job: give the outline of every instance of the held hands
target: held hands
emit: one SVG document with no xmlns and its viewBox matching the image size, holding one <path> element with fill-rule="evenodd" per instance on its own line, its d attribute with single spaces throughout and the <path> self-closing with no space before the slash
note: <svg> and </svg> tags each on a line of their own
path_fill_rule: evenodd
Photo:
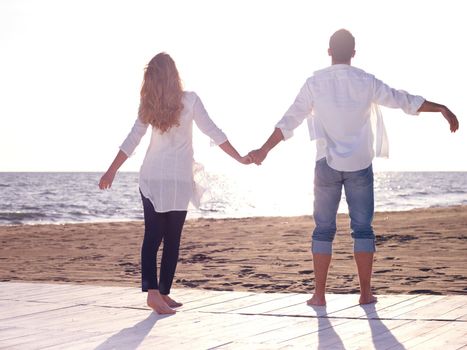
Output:
<svg viewBox="0 0 467 350">
<path fill-rule="evenodd" d="M 284 136 L 281 129 L 276 127 L 266 142 L 261 148 L 251 151 L 248 155 L 251 159 L 256 165 L 261 165 L 264 160 L 268 154 L 270 150 L 271 150 L 280 142 L 284 140 Z"/>
<path fill-rule="evenodd" d="M 246 156 L 242 156 L 238 159 L 237 160 L 241 163 L 245 165 L 248 165 L 252 163 L 253 162 L 250 156 L 248 155 Z"/>
<path fill-rule="evenodd" d="M 241 156 L 237 158 L 238 159 L 236 160 L 245 165 L 248 165 L 254 163 L 258 165 L 262 164 L 261 163 L 264 159 L 266 155 L 261 153 L 261 150 L 257 150 L 249 152 L 249 154 L 245 156 Z"/>
<path fill-rule="evenodd" d="M 259 148 L 261 149 L 254 150 L 250 152 L 249 153 L 248 155 L 251 159 L 256 165 L 261 165 L 267 155 L 267 152 L 262 149 L 264 148 Z"/>
</svg>

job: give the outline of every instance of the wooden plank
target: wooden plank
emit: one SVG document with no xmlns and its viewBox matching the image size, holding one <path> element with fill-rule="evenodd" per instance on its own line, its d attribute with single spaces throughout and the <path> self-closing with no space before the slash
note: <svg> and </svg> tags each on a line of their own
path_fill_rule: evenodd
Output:
<svg viewBox="0 0 467 350">
<path fill-rule="evenodd" d="M 451 320 L 452 319 L 460 320 L 467 315 L 467 297 L 459 295 L 451 295 L 448 300 L 449 305 L 447 305 L 446 312 L 442 312 L 439 316 L 443 319 Z"/>
<path fill-rule="evenodd" d="M 0 329 L 0 345 L 4 342 L 2 341 L 17 339 L 15 338 L 20 338 L 25 336 L 25 334 L 32 335 L 39 334 L 43 331 L 39 329 L 33 329 L 14 327 L 6 327 Z"/>
<path fill-rule="evenodd" d="M 154 313 L 148 313 L 142 312 L 141 317 L 133 319 L 123 319 L 119 321 L 118 327 L 113 327 L 112 332 L 108 332 L 84 339 L 75 339 L 51 348 L 52 349 L 64 349 L 64 348 L 76 350 L 83 349 L 105 349 L 114 348 L 110 346 L 116 343 L 116 348 L 121 349 L 135 349 L 138 343 L 147 344 L 148 338 L 157 338 L 159 343 L 167 337 L 176 336 L 179 340 L 183 333 L 183 329 L 189 330 L 190 322 L 184 327 L 173 329 L 170 326 L 179 326 L 180 317 L 173 316 L 161 316 Z M 187 314 L 182 317 L 196 317 L 196 314 Z M 170 327 L 160 327 L 163 322 L 168 323 Z"/>
<path fill-rule="evenodd" d="M 223 315 L 221 319 L 222 324 L 213 324 L 213 328 L 202 329 L 198 331 L 193 339 L 200 339 L 210 335 L 208 334 L 214 332 L 216 336 L 220 337 L 222 339 L 229 339 L 230 341 L 239 340 L 246 340 L 251 341 L 251 338 L 259 334 L 273 330 L 276 331 L 290 326 L 295 320 L 289 318 L 283 317 L 255 316 L 257 315 L 232 315 L 240 318 L 226 321 L 226 315 Z"/>
<path fill-rule="evenodd" d="M 305 318 L 307 319 L 292 317 L 279 317 L 288 320 L 287 324 L 280 328 L 268 330 L 249 337 L 241 341 L 256 344 L 267 344 L 271 346 L 275 344 L 280 344 L 293 338 L 297 338 L 311 333 L 316 332 L 320 329 L 320 324 L 321 318 Z M 336 325 L 343 320 L 335 320 Z"/>
<path fill-rule="evenodd" d="M 446 297 L 442 297 L 435 295 L 431 295 L 427 296 L 423 295 L 413 299 L 411 299 L 404 303 L 398 304 L 383 310 L 378 314 L 380 317 L 394 319 L 415 319 L 424 318 L 420 315 L 427 315 L 423 313 L 423 312 L 428 310 L 430 306 L 434 304 L 439 302 L 443 303 L 447 300 Z"/>
<path fill-rule="evenodd" d="M 22 283 L 11 283 L 11 285 L 7 282 L 0 282 L 0 286 L 5 293 L 1 297 L 1 299 L 6 299 L 25 300 L 30 297 L 35 300 L 33 296 L 49 295 L 55 292 L 59 293 L 63 291 L 64 285 L 56 284 L 57 285 L 50 284 L 46 284 Z"/>
<path fill-rule="evenodd" d="M 152 313 L 145 305 L 145 295 L 138 288 L 124 287 L 99 287 L 72 285 L 49 286 L 53 292 L 48 293 L 46 286 L 37 287 L 39 301 L 35 301 L 32 293 L 26 292 L 17 284 L 1 283 L 3 299 L 0 299 L 0 348 L 21 349 L 48 347 L 52 349 L 107 349 L 111 348 L 150 349 L 206 349 L 211 348 L 230 349 L 266 349 L 318 347 L 325 348 L 359 348 L 378 349 L 391 347 L 395 349 L 409 348 L 424 349 L 434 344 L 441 349 L 460 348 L 466 346 L 466 323 L 460 319 L 467 314 L 467 298 L 463 296 L 391 295 L 381 296 L 377 305 L 357 306 L 358 295 L 328 295 L 328 307 L 311 308 L 305 304 L 310 295 L 279 293 L 222 292 L 190 289 L 173 291 L 172 296 L 186 303 L 174 316 L 163 316 Z M 432 321 L 434 314 L 439 321 Z"/>
<path fill-rule="evenodd" d="M 61 349 L 64 349 L 63 344 L 71 340 L 76 339 L 80 341 L 89 337 L 93 336 L 95 334 L 86 334 L 68 331 L 57 330 L 53 331 L 42 332 L 37 334 L 27 334 L 20 338 L 10 339 L 6 340 L 2 340 L 0 344 L 0 349 L 7 349 L 9 350 L 17 348 L 18 349 L 39 349 L 55 345 L 62 346 Z"/>
<path fill-rule="evenodd" d="M 385 347 L 395 350 L 406 350 L 405 345 L 408 340 L 419 337 L 421 334 L 428 333 L 446 323 L 444 322 L 418 321 L 410 321 L 406 324 L 403 324 L 399 327 L 392 328 L 387 332 L 380 333 L 372 337 L 371 342 L 369 346 L 363 347 L 365 349 L 370 349 L 377 348 L 380 344 L 384 344 L 388 342 L 394 342 L 393 339 L 396 339 L 399 344 L 395 343 L 390 347 Z M 354 344 L 351 341 L 349 344 L 350 345 Z"/>
<path fill-rule="evenodd" d="M 231 342 L 227 343 L 229 344 L 222 345 L 215 348 L 213 349 L 220 350 L 253 350 L 251 349 L 258 350 L 272 350 L 276 349 L 283 348 L 282 346 L 272 347 L 271 348 L 271 344 L 265 344 L 249 343 L 241 341 L 235 341 Z"/>
<path fill-rule="evenodd" d="M 16 317 L 9 318 L 1 321 L 3 323 L 20 327 L 33 327 L 31 328 L 44 327 L 50 323 L 56 322 L 64 319 L 68 316 L 72 317 L 74 314 L 78 314 L 84 312 L 90 312 L 94 309 L 89 306 L 71 306 L 65 308 L 57 309 L 53 309 L 38 313 Z"/>
<path fill-rule="evenodd" d="M 265 312 L 268 314 L 287 315 L 292 316 L 296 315 L 301 316 L 308 316 L 313 317 L 329 315 L 334 313 L 340 311 L 356 306 L 356 300 L 355 295 L 345 294 L 335 294 L 326 296 L 327 304 L 326 306 L 308 306 L 306 302 L 309 298 L 309 296 L 298 294 L 297 299 L 301 301 L 290 305 L 277 305 L 272 309 Z"/>
<path fill-rule="evenodd" d="M 183 311 L 190 311 L 195 310 L 199 311 L 204 308 L 226 302 L 248 297 L 254 295 L 254 293 L 248 292 L 220 292 L 222 293 L 217 293 L 213 296 L 209 298 L 205 298 L 188 303 L 183 305 L 181 309 Z"/>
<path fill-rule="evenodd" d="M 127 288 L 119 290 L 114 287 L 97 287 L 88 286 L 81 288 L 64 288 L 59 292 L 41 296 L 35 297 L 33 300 L 43 302 L 53 302 L 57 300 L 63 302 L 67 302 L 72 304 L 76 304 L 78 299 L 80 304 L 88 304 L 95 303 L 100 300 L 108 296 L 117 295 L 123 293 L 131 292 L 134 288 Z M 26 300 L 31 300 L 29 296 Z M 21 300 L 25 300 L 24 298 Z"/>
<path fill-rule="evenodd" d="M 451 299 L 448 295 L 447 297 L 441 297 L 437 298 L 434 302 L 428 305 L 414 309 L 406 313 L 397 316 L 397 318 L 402 318 L 425 319 L 434 319 L 438 320 L 441 319 L 445 319 L 443 315 L 456 309 L 458 307 L 452 303 L 451 304 Z"/>
<path fill-rule="evenodd" d="M 230 341 L 247 339 L 252 336 L 272 329 L 280 329 L 290 323 L 290 319 L 255 315 L 225 314 L 211 314 L 208 318 L 188 331 L 183 333 L 183 339 L 176 339 L 172 338 L 162 341 L 159 345 L 168 348 L 174 346 L 176 347 L 196 343 L 201 343 L 207 339 L 212 339 L 216 341 L 218 346 Z"/>
<path fill-rule="evenodd" d="M 291 306 L 292 305 L 303 304 L 307 301 L 307 296 L 302 294 L 292 294 L 283 298 L 278 299 L 274 299 L 266 302 L 250 306 L 243 307 L 238 309 L 234 311 L 235 313 L 250 314 L 263 314 L 270 313 L 279 309 Z"/>
<path fill-rule="evenodd" d="M 371 304 L 363 306 L 362 307 L 366 314 L 360 318 L 390 318 L 389 314 L 391 313 L 398 312 L 399 314 L 428 303 L 432 302 L 431 295 L 388 295 L 387 298 L 389 302 L 383 302 L 384 300 L 380 300 L 375 304 Z M 393 303 L 390 302 L 394 301 Z"/>
<path fill-rule="evenodd" d="M 356 322 L 353 320 L 343 326 L 338 326 L 334 331 L 340 335 L 340 339 L 345 346 L 351 348 L 361 347 L 364 344 L 368 344 L 364 347 L 371 349 L 385 349 L 393 346 L 397 346 L 401 344 L 397 337 L 393 333 L 395 329 L 409 327 L 412 321 L 402 320 L 382 320 L 369 319 Z M 325 341 L 319 346 L 330 347 L 335 345 L 334 343 L 330 343 Z M 386 337 L 376 338 L 384 333 Z"/>
<path fill-rule="evenodd" d="M 400 305 L 413 303 L 411 302 L 418 297 L 417 296 L 411 295 L 393 295 L 389 296 L 379 296 L 377 303 L 363 305 L 357 304 L 350 307 L 344 309 L 331 312 L 327 313 L 331 317 L 361 318 L 363 319 L 381 317 L 382 313 L 386 310 L 392 308 L 396 308 Z"/>
<path fill-rule="evenodd" d="M 252 294 L 247 296 L 243 298 L 239 298 L 228 301 L 224 303 L 216 304 L 201 308 L 199 311 L 206 312 L 232 312 L 230 313 L 242 312 L 243 309 L 254 307 L 258 305 L 275 301 L 279 302 L 282 301 L 286 304 L 290 298 L 298 294 L 292 293 L 268 293 L 266 294 Z"/>
<path fill-rule="evenodd" d="M 69 307 L 69 305 L 59 303 L 53 304 L 47 303 L 25 302 L 14 302 L 3 300 L 0 303 L 0 321 L 4 322 L 3 320 L 11 318 L 39 313 L 46 311 L 62 309 L 62 308 Z"/>
<path fill-rule="evenodd" d="M 442 325 L 441 326 L 438 321 L 438 327 L 434 328 L 430 331 L 426 332 L 426 328 L 416 337 L 414 337 L 409 340 L 404 342 L 405 349 L 445 349 L 456 348 L 466 343 L 466 324 L 462 322 L 447 322 Z M 448 346 L 450 343 L 455 345 L 452 347 Z M 457 341 L 461 339 L 461 343 Z"/>
</svg>

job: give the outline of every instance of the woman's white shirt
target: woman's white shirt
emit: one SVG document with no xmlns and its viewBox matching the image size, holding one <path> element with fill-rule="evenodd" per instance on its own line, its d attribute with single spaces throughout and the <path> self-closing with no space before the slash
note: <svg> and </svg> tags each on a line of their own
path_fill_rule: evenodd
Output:
<svg viewBox="0 0 467 350">
<path fill-rule="evenodd" d="M 156 128 L 152 127 L 152 133 L 150 143 L 139 174 L 139 185 L 142 195 L 150 200 L 157 212 L 162 212 L 182 210 L 187 210 L 190 201 L 198 208 L 203 190 L 194 180 L 194 173 L 196 167 L 193 156 L 192 135 L 192 125 L 194 120 L 199 129 L 210 138 L 214 144 L 219 145 L 227 141 L 227 137 L 215 124 L 209 116 L 197 94 L 193 92 L 184 92 L 182 102 L 184 107 L 180 115 L 180 125 L 171 128 L 163 134 Z M 150 125 L 142 122 L 138 117 L 130 132 L 120 147 L 127 156 L 131 156 Z"/>
</svg>

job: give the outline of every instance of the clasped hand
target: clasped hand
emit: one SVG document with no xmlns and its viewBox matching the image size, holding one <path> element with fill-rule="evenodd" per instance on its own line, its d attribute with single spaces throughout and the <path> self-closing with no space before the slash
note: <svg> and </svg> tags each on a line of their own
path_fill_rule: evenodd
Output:
<svg viewBox="0 0 467 350">
<path fill-rule="evenodd" d="M 238 161 L 243 164 L 247 165 L 253 163 L 257 165 L 261 165 L 262 161 L 263 162 L 267 155 L 265 151 L 264 152 L 261 148 L 249 152 L 247 155 L 239 158 Z"/>
<path fill-rule="evenodd" d="M 260 148 L 249 152 L 248 155 L 249 158 L 250 156 L 251 161 L 257 165 L 261 165 L 265 158 L 266 158 L 267 154 L 264 150 Z"/>
</svg>

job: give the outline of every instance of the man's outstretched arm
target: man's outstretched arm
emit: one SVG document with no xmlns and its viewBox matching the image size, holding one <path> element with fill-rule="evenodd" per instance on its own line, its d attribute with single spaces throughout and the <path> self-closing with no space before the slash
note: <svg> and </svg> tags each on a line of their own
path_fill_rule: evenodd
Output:
<svg viewBox="0 0 467 350">
<path fill-rule="evenodd" d="M 457 131 L 459 127 L 459 123 L 457 118 L 446 106 L 425 100 L 419 108 L 417 112 L 437 112 L 441 113 L 448 122 L 449 123 L 451 132 L 455 132 Z"/>
<path fill-rule="evenodd" d="M 256 150 L 252 151 L 248 154 L 250 156 L 252 160 L 255 164 L 260 165 L 262 162 L 266 157 L 270 150 L 274 148 L 277 144 L 283 140 L 284 140 L 284 136 L 282 132 L 279 128 L 275 128 L 274 132 L 273 132 L 265 143 L 262 147 Z"/>
</svg>

